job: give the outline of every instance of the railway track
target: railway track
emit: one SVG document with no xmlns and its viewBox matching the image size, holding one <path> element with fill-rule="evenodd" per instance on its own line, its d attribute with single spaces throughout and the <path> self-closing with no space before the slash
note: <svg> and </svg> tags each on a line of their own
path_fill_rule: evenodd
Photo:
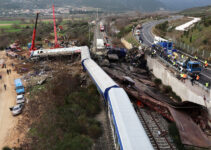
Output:
<svg viewBox="0 0 211 150">
<path fill-rule="evenodd" d="M 155 150 L 176 150 L 176 148 L 173 142 L 168 134 L 166 127 L 165 129 L 164 126 L 166 125 L 160 125 L 162 121 L 159 120 L 160 116 L 157 115 L 159 114 L 154 113 L 149 110 L 142 108 L 136 108 L 137 114 L 148 136 Z"/>
</svg>

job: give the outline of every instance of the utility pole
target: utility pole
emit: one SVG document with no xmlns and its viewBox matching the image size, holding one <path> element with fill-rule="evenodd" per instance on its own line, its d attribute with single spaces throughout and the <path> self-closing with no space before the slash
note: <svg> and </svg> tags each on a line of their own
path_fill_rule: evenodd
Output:
<svg viewBox="0 0 211 150">
<path fill-rule="evenodd" d="M 98 20 L 98 7 L 97 9 L 97 22 Z"/>
</svg>

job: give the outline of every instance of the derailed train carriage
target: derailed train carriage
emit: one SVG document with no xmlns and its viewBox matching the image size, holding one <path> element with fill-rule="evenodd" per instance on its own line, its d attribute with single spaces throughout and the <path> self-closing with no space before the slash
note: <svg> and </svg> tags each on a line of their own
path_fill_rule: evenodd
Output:
<svg viewBox="0 0 211 150">
<path fill-rule="evenodd" d="M 121 88 L 90 58 L 88 47 L 82 47 L 81 50 L 81 58 L 82 64 L 84 68 L 88 73 L 92 79 L 94 83 L 95 83 L 100 94 L 103 95 L 106 105 L 108 109 L 108 115 L 110 122 L 111 127 L 115 146 L 115 149 L 120 150 L 152 150 L 153 148 L 151 143 L 133 107 L 128 96 L 125 91 Z"/>
<path fill-rule="evenodd" d="M 49 57 L 64 56 L 70 56 L 74 54 L 80 53 L 81 51 L 80 52 L 80 47 L 72 47 L 68 48 L 64 48 L 50 49 L 41 49 L 33 51 L 31 51 L 31 54 L 30 54 L 32 58 L 40 58 Z"/>
<path fill-rule="evenodd" d="M 84 70 L 87 71 L 90 76 L 95 84 L 99 92 L 104 98 L 106 106 L 108 111 L 108 115 L 110 122 L 110 126 L 111 126 L 115 149 L 120 150 L 154 150 L 151 143 L 135 111 L 126 92 L 115 83 L 96 63 L 91 59 L 88 47 L 84 46 L 85 47 L 73 47 L 65 49 L 59 49 L 39 50 L 32 52 L 31 57 L 45 57 L 64 54 L 64 52 L 70 55 L 76 53 L 81 52 L 81 60 Z"/>
</svg>

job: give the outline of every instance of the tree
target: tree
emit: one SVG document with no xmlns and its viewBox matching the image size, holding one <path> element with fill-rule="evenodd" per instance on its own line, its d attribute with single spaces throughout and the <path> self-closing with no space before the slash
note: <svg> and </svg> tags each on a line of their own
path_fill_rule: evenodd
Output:
<svg viewBox="0 0 211 150">
<path fill-rule="evenodd" d="M 12 150 L 12 149 L 6 146 L 5 148 L 4 146 L 2 150 Z"/>
<path fill-rule="evenodd" d="M 207 39 L 204 39 L 203 42 L 206 46 L 208 42 Z"/>
</svg>

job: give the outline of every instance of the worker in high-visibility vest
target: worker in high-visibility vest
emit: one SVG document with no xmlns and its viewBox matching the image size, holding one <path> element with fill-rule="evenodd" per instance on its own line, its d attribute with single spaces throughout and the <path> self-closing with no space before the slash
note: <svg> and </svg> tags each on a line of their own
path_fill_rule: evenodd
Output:
<svg viewBox="0 0 211 150">
<path fill-rule="evenodd" d="M 186 79 L 187 78 L 187 74 L 183 74 L 183 78 Z"/>
<path fill-rule="evenodd" d="M 180 76 L 181 81 L 183 81 L 183 75 L 185 74 L 181 73 Z"/>
<path fill-rule="evenodd" d="M 183 79 L 184 83 L 186 78 L 187 80 L 187 74 L 183 74 Z"/>
<path fill-rule="evenodd" d="M 184 55 L 181 55 L 182 60 L 184 57 Z"/>
<path fill-rule="evenodd" d="M 198 74 L 196 77 L 197 82 L 200 78 L 200 76 Z"/>
<path fill-rule="evenodd" d="M 152 56 L 153 58 L 156 54 L 156 50 L 153 50 L 152 52 Z"/>
<path fill-rule="evenodd" d="M 197 62 L 198 58 L 196 55 L 194 58 Z"/>
<path fill-rule="evenodd" d="M 173 63 L 174 67 L 176 64 L 175 60 Z"/>
<path fill-rule="evenodd" d="M 204 65 L 205 69 L 206 68 L 208 67 L 208 63 L 207 60 L 205 60 Z"/>
<path fill-rule="evenodd" d="M 209 83 L 207 81 L 205 84 L 206 89 L 207 88 L 209 87 Z"/>
</svg>

